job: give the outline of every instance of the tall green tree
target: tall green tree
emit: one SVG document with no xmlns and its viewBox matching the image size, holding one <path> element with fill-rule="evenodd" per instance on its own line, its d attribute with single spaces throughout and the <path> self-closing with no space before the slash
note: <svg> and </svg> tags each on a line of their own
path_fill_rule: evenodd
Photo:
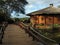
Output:
<svg viewBox="0 0 60 45">
<path fill-rule="evenodd" d="M 3 8 L 6 12 L 6 10 L 10 13 L 13 11 L 19 12 L 24 14 L 25 13 L 24 10 L 25 12 L 24 6 L 29 3 L 25 0 L 0 0 L 0 8 Z"/>
<path fill-rule="evenodd" d="M 25 9 L 24 8 L 26 4 L 27 4 L 29 3 L 25 0 L 0 0 L 0 10 L 3 10 L 1 11 L 3 12 L 0 11 L 0 15 L 2 15 L 4 16 L 0 16 L 0 18 L 3 17 L 8 16 L 6 17 L 10 17 L 10 16 L 13 11 L 25 14 Z M 4 15 L 4 14 L 5 14 L 6 15 Z"/>
</svg>

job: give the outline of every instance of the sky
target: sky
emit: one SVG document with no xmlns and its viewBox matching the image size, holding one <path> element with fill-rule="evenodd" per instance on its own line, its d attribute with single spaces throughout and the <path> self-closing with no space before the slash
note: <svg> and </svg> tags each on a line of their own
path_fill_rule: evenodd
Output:
<svg viewBox="0 0 60 45">
<path fill-rule="evenodd" d="M 49 7 L 49 4 L 52 4 L 57 7 L 59 4 L 60 6 L 60 0 L 27 0 L 28 3 L 25 7 L 25 13 L 27 14 L 35 11 L 40 10 L 44 8 Z M 14 16 L 15 14 L 15 12 L 13 12 L 12 15 L 12 17 L 17 17 L 20 18 L 25 17 L 29 17 L 27 16 L 22 14 L 18 14 L 21 16 Z"/>
</svg>

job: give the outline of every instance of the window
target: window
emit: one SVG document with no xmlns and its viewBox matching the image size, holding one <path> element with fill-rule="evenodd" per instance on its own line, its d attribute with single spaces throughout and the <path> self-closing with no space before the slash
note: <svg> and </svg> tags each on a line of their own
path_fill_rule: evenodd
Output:
<svg viewBox="0 0 60 45">
<path fill-rule="evenodd" d="M 60 21 L 60 18 L 58 18 L 58 21 Z"/>
<path fill-rule="evenodd" d="M 52 22 L 53 19 L 49 17 L 48 20 L 50 22 Z"/>
<path fill-rule="evenodd" d="M 50 21 L 53 19 L 49 18 Z"/>
<path fill-rule="evenodd" d="M 43 16 L 41 19 L 42 20 L 44 20 Z"/>
</svg>

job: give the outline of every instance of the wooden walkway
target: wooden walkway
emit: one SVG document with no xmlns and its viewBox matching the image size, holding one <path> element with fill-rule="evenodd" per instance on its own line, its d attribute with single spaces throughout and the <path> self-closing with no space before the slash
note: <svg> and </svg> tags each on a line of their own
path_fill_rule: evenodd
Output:
<svg viewBox="0 0 60 45">
<path fill-rule="evenodd" d="M 8 26 L 5 31 L 4 33 L 3 44 L 1 45 L 37 45 L 36 41 L 32 41 L 32 37 L 28 37 L 30 36 L 26 33 L 24 33 L 26 32 L 19 27 L 19 26 L 12 24 L 8 25 Z"/>
</svg>

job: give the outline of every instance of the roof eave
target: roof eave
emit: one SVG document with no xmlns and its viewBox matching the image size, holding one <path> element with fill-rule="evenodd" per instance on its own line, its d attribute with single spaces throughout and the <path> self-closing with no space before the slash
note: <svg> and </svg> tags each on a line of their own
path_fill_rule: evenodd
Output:
<svg viewBox="0 0 60 45">
<path fill-rule="evenodd" d="M 60 15 L 60 13 L 43 13 L 41 14 L 27 14 L 27 16 L 31 16 L 38 15 Z"/>
</svg>

